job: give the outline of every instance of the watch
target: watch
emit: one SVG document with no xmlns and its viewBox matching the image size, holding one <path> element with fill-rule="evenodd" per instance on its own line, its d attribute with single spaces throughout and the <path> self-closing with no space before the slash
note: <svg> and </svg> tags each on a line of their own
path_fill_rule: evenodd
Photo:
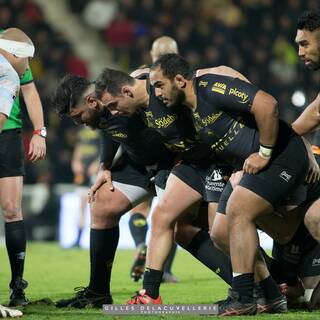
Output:
<svg viewBox="0 0 320 320">
<path fill-rule="evenodd" d="M 43 127 L 39 129 L 36 129 L 33 131 L 33 135 L 34 134 L 38 135 L 44 138 L 48 137 L 47 136 L 47 131 L 46 127 Z"/>
</svg>

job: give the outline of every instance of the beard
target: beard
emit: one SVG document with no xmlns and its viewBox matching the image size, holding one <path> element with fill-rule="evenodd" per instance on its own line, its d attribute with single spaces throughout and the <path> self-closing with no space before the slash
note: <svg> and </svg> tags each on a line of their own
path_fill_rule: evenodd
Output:
<svg viewBox="0 0 320 320">
<path fill-rule="evenodd" d="M 93 129 L 101 129 L 105 128 L 105 126 L 108 116 L 107 118 L 106 112 L 103 107 L 103 109 L 100 111 L 92 109 L 90 111 L 90 119 L 87 123 L 87 125 Z"/>
<path fill-rule="evenodd" d="M 186 98 L 185 93 L 184 91 L 179 89 L 178 87 L 174 85 L 172 88 L 171 93 L 171 102 L 166 106 L 170 107 L 174 107 L 180 105 L 182 105 L 185 101 Z"/>
</svg>

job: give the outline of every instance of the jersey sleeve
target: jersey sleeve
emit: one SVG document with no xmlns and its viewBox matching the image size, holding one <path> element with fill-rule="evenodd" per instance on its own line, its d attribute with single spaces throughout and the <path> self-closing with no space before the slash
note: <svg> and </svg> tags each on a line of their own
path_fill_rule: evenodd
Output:
<svg viewBox="0 0 320 320">
<path fill-rule="evenodd" d="M 255 96 L 259 90 L 259 88 L 250 83 L 244 81 L 237 78 L 219 75 L 210 74 L 199 77 L 197 82 L 199 89 L 204 89 L 207 102 L 211 103 L 215 105 L 222 111 L 250 112 L 253 101 Z"/>
<path fill-rule="evenodd" d="M 110 134 L 105 130 L 101 130 L 100 141 L 100 162 L 106 164 L 110 167 L 115 156 L 120 145 L 120 143 L 113 140 Z"/>
<path fill-rule="evenodd" d="M 20 83 L 21 85 L 25 85 L 30 83 L 33 82 L 33 76 L 30 66 L 25 73 L 24 73 L 20 79 Z"/>
</svg>

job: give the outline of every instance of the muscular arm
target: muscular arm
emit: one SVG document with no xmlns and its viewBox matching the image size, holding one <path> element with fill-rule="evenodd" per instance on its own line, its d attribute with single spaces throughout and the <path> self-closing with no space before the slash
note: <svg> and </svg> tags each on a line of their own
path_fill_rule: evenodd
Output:
<svg viewBox="0 0 320 320">
<path fill-rule="evenodd" d="M 250 83 L 250 81 L 243 75 L 239 72 L 229 67 L 225 66 L 219 66 L 217 67 L 201 69 L 197 70 L 196 76 L 200 76 L 206 74 L 217 74 L 225 76 L 233 77 L 234 78 L 238 78 L 242 80 Z"/>
<path fill-rule="evenodd" d="M 253 103 L 251 109 L 251 113 L 254 115 L 259 132 L 260 138 L 260 144 L 267 146 L 274 146 L 276 142 L 278 134 L 278 110 L 277 106 L 278 106 L 277 102 L 272 96 L 261 90 L 259 90 L 254 98 Z"/>
<path fill-rule="evenodd" d="M 303 112 L 292 124 L 292 127 L 295 132 L 299 135 L 304 135 L 310 133 L 316 129 L 320 124 L 320 93 L 316 98 Z"/>
</svg>

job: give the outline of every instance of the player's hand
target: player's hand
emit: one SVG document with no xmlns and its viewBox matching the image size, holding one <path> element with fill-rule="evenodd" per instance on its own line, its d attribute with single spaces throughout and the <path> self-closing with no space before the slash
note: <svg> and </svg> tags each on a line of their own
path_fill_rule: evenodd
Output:
<svg viewBox="0 0 320 320">
<path fill-rule="evenodd" d="M 232 173 L 232 174 L 229 180 L 233 188 L 234 189 L 239 183 L 243 176 L 244 172 L 242 169 L 241 171 L 239 171 Z"/>
<path fill-rule="evenodd" d="M 320 177 L 320 169 L 318 164 L 313 154 L 312 155 L 307 154 L 309 155 L 309 168 L 306 180 L 309 183 L 313 183 L 319 181 Z"/>
<path fill-rule="evenodd" d="M 243 168 L 244 173 L 252 174 L 256 174 L 267 166 L 270 160 L 271 159 L 266 159 L 261 157 L 259 154 L 260 153 L 253 153 L 246 159 L 244 163 Z"/>
<path fill-rule="evenodd" d="M 88 202 L 90 203 L 95 201 L 95 195 L 97 191 L 103 184 L 107 184 L 107 186 L 112 192 L 114 189 L 112 182 L 111 170 L 100 170 L 97 176 L 97 178 L 94 184 L 90 189 L 88 193 Z"/>
<path fill-rule="evenodd" d="M 46 154 L 46 143 L 44 138 L 38 135 L 34 134 L 31 139 L 30 142 L 29 146 L 29 150 L 28 154 L 29 158 L 32 162 L 35 162 L 44 158 Z"/>
</svg>

